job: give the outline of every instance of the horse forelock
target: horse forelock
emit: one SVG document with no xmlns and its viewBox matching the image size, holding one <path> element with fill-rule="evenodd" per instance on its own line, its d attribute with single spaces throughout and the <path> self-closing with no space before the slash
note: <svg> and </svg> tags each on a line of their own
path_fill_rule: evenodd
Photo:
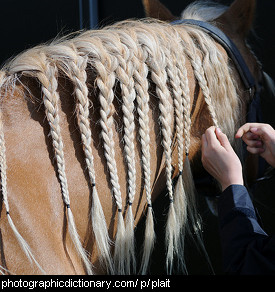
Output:
<svg viewBox="0 0 275 292">
<path fill-rule="evenodd" d="M 196 1 L 187 6 L 187 8 L 182 12 L 181 17 L 181 19 L 192 19 L 204 21 L 212 21 L 217 18 L 228 9 L 228 7 L 219 3 L 211 1 Z"/>
<path fill-rule="evenodd" d="M 65 39 L 31 49 L 21 54 L 5 66 L 5 71 L 1 71 L 0 82 L 7 84 L 8 77 L 20 74 L 37 78 L 41 84 L 45 109 L 54 142 L 53 146 L 57 157 L 59 174 L 64 202 L 67 207 L 71 235 L 77 249 L 85 264 L 88 271 L 92 272 L 89 262 L 79 240 L 70 206 L 70 200 L 66 178 L 65 164 L 61 132 L 59 126 L 58 103 L 59 98 L 57 77 L 61 73 L 70 79 L 75 88 L 76 103 L 79 126 L 91 185 L 93 189 L 93 206 L 92 219 L 95 238 L 104 263 L 112 273 L 129 273 L 131 262 L 135 263 L 133 235 L 133 218 L 130 207 L 135 199 L 135 187 L 136 175 L 134 150 L 136 141 L 133 133 L 136 126 L 134 122 L 136 110 L 138 117 L 138 130 L 140 138 L 145 191 L 148 207 L 148 217 L 145 235 L 145 249 L 141 271 L 146 272 L 150 255 L 154 244 L 154 232 L 151 195 L 152 187 L 150 168 L 150 138 L 148 113 L 149 109 L 149 82 L 154 83 L 159 101 L 160 121 L 160 129 L 165 160 L 166 181 L 170 203 L 166 237 L 168 248 L 168 258 L 167 265 L 169 270 L 175 251 L 180 252 L 180 235 L 186 223 L 186 215 L 179 211 L 192 208 L 186 205 L 186 197 L 181 200 L 182 207 L 175 206 L 174 201 L 179 202 L 172 180 L 172 151 L 173 133 L 177 133 L 178 156 L 179 170 L 183 177 L 187 176 L 191 179 L 187 163 L 183 164 L 185 157 L 184 153 L 188 154 L 190 150 L 191 116 L 192 99 L 188 82 L 188 73 L 184 62 L 190 62 L 195 77 L 202 91 L 214 124 L 221 127 L 233 141 L 234 131 L 239 122 L 240 104 L 236 90 L 236 85 L 226 56 L 213 39 L 198 29 L 176 25 L 172 26 L 159 21 L 127 21 L 96 31 L 88 31 L 69 39 Z M 99 89 L 100 119 L 105 158 L 107 162 L 112 193 L 117 206 L 119 221 L 115 249 L 115 267 L 113 267 L 109 246 L 110 241 L 104 216 L 96 189 L 96 173 L 93 163 L 93 153 L 90 145 L 92 140 L 89 118 L 89 109 L 93 101 L 88 99 L 87 72 L 91 67 L 96 74 L 94 85 Z M 127 191 L 129 203 L 129 216 L 126 221 L 126 231 L 122 214 L 123 205 L 117 164 L 114 150 L 112 109 L 115 98 L 114 89 L 117 80 L 120 84 L 122 97 L 121 102 L 124 126 L 124 153 L 129 187 Z M 194 11 L 203 5 L 196 4 L 185 12 L 184 16 L 196 17 Z M 202 17 L 209 19 L 217 16 L 224 8 L 219 7 L 213 14 L 207 13 Z M 192 182 L 185 182 L 185 191 L 193 193 Z M 197 218 L 190 220 L 195 226 Z M 175 126 L 171 125 L 175 115 Z M 183 185 L 179 189 L 183 193 Z M 178 220 L 182 221 L 179 225 Z"/>
</svg>

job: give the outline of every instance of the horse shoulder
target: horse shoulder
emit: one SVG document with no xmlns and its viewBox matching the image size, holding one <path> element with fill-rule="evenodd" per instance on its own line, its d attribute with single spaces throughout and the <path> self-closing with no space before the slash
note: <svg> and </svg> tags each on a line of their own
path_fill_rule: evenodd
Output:
<svg viewBox="0 0 275 292">
<path fill-rule="evenodd" d="M 77 270 L 83 272 L 82 264 L 75 253 L 72 243 L 68 240 L 66 247 L 63 240 L 67 238 L 66 221 L 59 183 L 54 166 L 53 155 L 48 137 L 49 131 L 44 114 L 36 103 L 30 100 L 35 96 L 30 97 L 23 85 L 17 84 L 2 100 L 2 118 L 6 150 L 8 199 L 10 210 L 10 215 L 16 227 L 21 235 L 29 245 L 39 263 L 47 273 L 73 273 Z M 20 274 L 31 274 L 36 273 L 36 265 L 24 265 L 28 260 L 23 253 L 6 220 L 5 207 L 2 205 L 1 226 L 4 260 L 4 265 L 11 273 Z M 78 171 L 71 173 L 69 164 L 68 171 L 72 185 L 76 185 Z M 72 154 L 71 146 L 66 147 L 68 155 Z M 70 139 L 65 131 L 66 146 Z M 83 226 L 81 234 L 83 238 L 86 230 Z M 76 212 L 81 213 L 82 209 Z"/>
</svg>

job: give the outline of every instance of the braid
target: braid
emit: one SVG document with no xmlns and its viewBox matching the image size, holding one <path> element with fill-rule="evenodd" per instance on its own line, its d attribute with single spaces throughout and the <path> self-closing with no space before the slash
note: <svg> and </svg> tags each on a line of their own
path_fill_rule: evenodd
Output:
<svg viewBox="0 0 275 292">
<path fill-rule="evenodd" d="M 141 274 L 145 274 L 147 270 L 150 256 L 152 252 L 155 240 L 154 224 L 153 217 L 151 195 L 151 180 L 150 157 L 150 140 L 149 117 L 149 83 L 147 78 L 148 76 L 148 68 L 146 64 L 146 60 L 148 56 L 148 54 L 138 46 L 134 46 L 133 58 L 132 60 L 136 69 L 134 72 L 136 96 L 137 106 L 137 110 L 139 118 L 139 133 L 141 146 L 142 158 L 141 157 L 142 163 L 143 173 L 145 188 L 146 198 L 148 207 L 146 220 L 145 235 L 142 260 L 140 272 Z M 131 34 L 132 38 L 136 44 L 138 44 L 137 35 L 134 33 Z"/>
<path fill-rule="evenodd" d="M 125 242 L 126 246 L 125 257 L 125 269 L 126 274 L 130 274 L 131 270 L 131 265 L 133 266 L 133 270 L 135 273 L 135 255 L 134 248 L 135 250 L 134 241 L 134 220 L 132 210 L 132 203 L 133 203 L 136 191 L 136 175 L 135 152 L 135 134 L 134 111 L 134 103 L 136 96 L 134 85 L 133 73 L 135 69 L 132 62 L 132 51 L 128 48 L 129 44 L 129 38 L 118 31 L 112 29 L 112 38 L 105 39 L 103 35 L 104 44 L 107 50 L 116 56 L 117 66 L 115 72 L 120 85 L 121 90 L 124 131 L 124 137 L 123 135 L 124 145 L 125 161 L 127 168 L 127 185 L 128 205 L 128 209 L 126 221 L 126 227 Z"/>
<path fill-rule="evenodd" d="M 201 227 L 200 218 L 197 212 L 197 208 L 196 204 L 195 197 L 196 192 L 188 155 L 190 146 L 190 138 L 191 120 L 190 116 L 191 104 L 191 99 L 188 85 L 187 70 L 182 71 L 186 78 L 182 79 L 186 81 L 186 83 L 183 82 L 184 89 L 184 102 L 186 110 L 185 116 L 186 120 L 186 124 L 185 129 L 189 129 L 185 131 L 185 139 L 186 157 L 184 165 L 184 172 L 183 170 L 184 177 L 183 179 L 186 190 L 188 204 L 187 205 L 187 209 L 189 217 L 191 224 L 186 225 L 188 226 L 187 232 L 192 236 L 195 235 L 198 241 L 199 245 L 202 249 L 208 260 L 209 258 L 205 250 L 201 233 Z M 202 90 L 213 122 L 216 127 L 218 126 L 218 122 L 216 116 L 216 114 L 212 105 L 212 98 L 210 98 L 209 90 L 206 79 L 202 63 L 199 55 L 201 51 L 197 50 L 195 44 L 195 38 L 193 39 L 190 35 L 190 31 L 187 30 L 185 26 L 184 27 L 185 30 L 183 39 L 187 39 L 190 41 L 183 42 L 183 46 L 185 54 L 187 55 L 190 61 L 194 71 L 195 76 Z M 191 226 L 193 230 L 190 229 Z"/>
<path fill-rule="evenodd" d="M 86 158 L 86 162 L 89 175 L 90 179 L 90 183 L 93 191 L 92 198 L 93 198 L 91 214 L 91 219 L 98 249 L 99 249 L 101 255 L 100 260 L 104 262 L 105 265 L 109 270 L 111 274 L 114 273 L 113 268 L 110 252 L 109 243 L 110 241 L 106 222 L 100 201 L 98 195 L 95 180 L 95 174 L 92 151 L 91 146 L 92 138 L 90 126 L 89 113 L 89 109 L 90 103 L 88 97 L 88 89 L 86 83 L 87 75 L 85 70 L 87 65 L 87 58 L 78 57 L 79 62 L 79 66 L 74 66 L 76 74 L 72 77 L 76 86 L 77 107 L 78 123 L 84 148 Z M 77 65 L 74 62 L 73 65 Z"/>
<path fill-rule="evenodd" d="M 178 73 L 180 77 L 180 83 L 182 90 L 182 100 L 184 116 L 184 137 L 185 137 L 184 141 L 185 152 L 188 157 L 191 141 L 191 98 L 188 81 L 188 77 L 186 68 L 185 63 L 185 59 L 184 52 L 182 51 L 179 57 L 179 64 Z"/>
<path fill-rule="evenodd" d="M 184 148 L 187 158 L 188 156 L 190 141 L 191 122 L 190 111 L 191 100 L 189 90 L 187 72 L 185 65 L 185 59 L 181 44 L 181 39 L 175 30 L 175 34 L 173 46 L 171 46 L 171 56 L 167 56 L 167 70 L 171 85 L 174 98 L 175 119 L 176 129 L 176 136 L 178 151 L 178 160 L 179 174 L 176 185 L 175 184 L 174 199 L 175 210 L 177 221 L 177 226 L 178 230 L 175 234 L 174 243 L 175 247 L 174 252 L 177 253 L 178 259 L 180 263 L 179 267 L 186 271 L 186 267 L 184 261 L 184 247 L 185 229 L 187 221 L 187 205 L 188 205 L 186 192 L 183 178 Z M 167 270 L 171 272 L 173 257 L 172 251 L 171 250 L 170 255 L 167 259 Z"/>
<path fill-rule="evenodd" d="M 196 40 L 197 44 L 204 55 L 203 62 L 203 67 L 207 80 L 212 97 L 213 102 L 218 105 L 217 107 L 222 110 L 217 112 L 217 118 L 221 125 L 219 125 L 228 136 L 232 143 L 234 139 L 231 134 L 234 133 L 239 124 L 238 117 L 239 111 L 233 111 L 232 108 L 238 108 L 239 104 L 239 100 L 236 93 L 236 87 L 230 77 L 230 67 L 227 65 L 226 60 L 222 55 L 219 50 L 215 49 L 214 41 L 211 37 L 199 30 L 190 30 L 189 34 Z M 227 112 L 227 121 L 224 123 L 223 112 Z M 227 98 L 223 101 L 220 96 L 226 96 Z M 214 73 L 212 68 L 213 64 L 215 67 Z"/>
<path fill-rule="evenodd" d="M 120 212 L 122 209 L 122 200 L 119 182 L 115 157 L 113 134 L 113 116 L 112 116 L 114 107 L 113 103 L 114 97 L 114 93 L 113 89 L 116 80 L 115 71 L 119 65 L 117 59 L 106 50 L 106 43 L 103 43 L 104 39 L 104 31 L 93 31 L 94 35 L 89 35 L 92 33 L 90 32 L 85 33 L 79 37 L 75 43 L 77 49 L 81 54 L 88 55 L 91 63 L 97 71 L 98 75 L 95 82 L 99 89 L 99 99 L 101 107 L 100 112 L 101 119 L 100 122 L 102 129 L 101 135 L 104 142 L 105 157 L 106 159 L 110 174 L 112 188 L 112 192 L 115 198 L 117 207 Z"/>
<path fill-rule="evenodd" d="M 171 178 L 172 170 L 172 157 L 171 153 L 172 133 L 171 129 L 172 111 L 172 106 L 169 100 L 170 94 L 167 85 L 167 77 L 166 68 L 165 55 L 160 51 L 158 49 L 159 44 L 155 40 L 151 42 L 155 45 L 151 47 L 150 50 L 153 55 L 150 61 L 149 66 L 151 70 L 151 77 L 156 86 L 156 92 L 159 99 L 160 120 L 162 128 L 163 142 L 164 152 L 166 163 L 166 179 L 169 198 L 173 202 L 173 197 L 172 176 Z"/>
<path fill-rule="evenodd" d="M 125 61 L 127 57 L 118 55 L 120 65 L 117 71 L 119 80 L 121 84 L 122 98 L 123 101 L 122 108 L 124 114 L 123 118 L 124 122 L 124 137 L 126 158 L 128 169 L 128 173 L 129 181 L 128 183 L 129 187 L 129 191 L 128 195 L 129 199 L 129 203 L 133 202 L 136 190 L 136 179 L 135 158 L 134 135 L 135 128 L 134 117 L 134 103 L 136 95 L 134 88 L 133 69 L 133 65 L 130 60 L 127 65 Z"/>
<path fill-rule="evenodd" d="M 193 67 L 195 76 L 198 81 L 199 85 L 203 92 L 206 103 L 207 103 L 210 114 L 215 127 L 218 127 L 218 122 L 216 117 L 216 113 L 213 106 L 209 88 L 206 80 L 205 75 L 202 64 L 201 58 L 199 57 L 200 53 L 200 52 L 196 47 L 193 39 L 187 34 L 189 36 L 189 40 L 184 43 L 185 52 L 189 58 Z"/>
<path fill-rule="evenodd" d="M 116 239 L 114 259 L 115 263 L 116 273 L 121 274 L 125 273 L 124 265 L 125 257 L 125 228 L 122 213 L 122 199 L 117 171 L 115 156 L 113 134 L 113 119 L 112 115 L 114 94 L 113 89 L 115 82 L 115 74 L 114 72 L 118 66 L 116 58 L 112 57 L 106 53 L 104 48 L 102 52 L 103 63 L 95 58 L 94 65 L 98 73 L 98 78 L 96 79 L 96 83 L 99 89 L 99 100 L 101 105 L 100 114 L 101 118 L 100 123 L 102 130 L 101 134 L 104 142 L 105 157 L 107 161 L 107 164 L 109 169 L 113 195 L 114 195 L 118 210 L 118 225 Z"/>
<path fill-rule="evenodd" d="M 46 112 L 46 116 L 48 120 L 50 127 L 50 131 L 57 164 L 58 176 L 60 181 L 62 193 L 63 201 L 67 208 L 68 221 L 69 227 L 69 232 L 76 248 L 82 259 L 89 274 L 92 274 L 91 265 L 86 253 L 80 241 L 79 235 L 77 233 L 75 224 L 72 212 L 70 206 L 70 201 L 68 187 L 65 170 L 65 163 L 61 133 L 59 122 L 58 108 L 59 96 L 57 92 L 57 87 L 58 83 L 56 78 L 57 70 L 56 66 L 52 64 L 45 60 L 44 67 L 44 73 L 40 72 L 37 73 L 37 76 L 42 85 L 42 91 L 44 95 L 43 100 Z"/>
<path fill-rule="evenodd" d="M 156 86 L 156 93 L 159 99 L 160 120 L 162 136 L 163 140 L 162 141 L 164 152 L 166 167 L 166 183 L 170 204 L 168 215 L 166 230 L 167 254 L 167 267 L 171 264 L 173 257 L 174 250 L 177 250 L 177 238 L 178 234 L 177 221 L 174 207 L 174 203 L 172 177 L 172 151 L 171 147 L 172 143 L 172 133 L 171 129 L 172 115 L 172 105 L 169 100 L 170 98 L 170 93 L 167 86 L 168 77 L 166 71 L 166 63 L 167 59 L 164 53 L 159 50 L 160 40 L 151 38 L 149 43 L 147 38 L 143 37 L 145 45 L 152 57 L 148 65 L 151 70 L 151 77 Z"/>
<path fill-rule="evenodd" d="M 115 76 L 112 68 L 109 72 L 108 68 L 105 68 L 101 62 L 95 60 L 95 66 L 98 71 L 99 75 L 96 81 L 98 88 L 100 89 L 99 98 L 101 106 L 100 112 L 101 118 L 100 124 L 102 128 L 102 137 L 104 141 L 104 145 L 105 155 L 110 173 L 112 188 L 113 193 L 116 201 L 117 206 L 120 211 L 122 210 L 122 201 L 119 182 L 115 157 L 114 147 L 113 132 L 112 128 L 113 124 L 112 109 L 113 111 L 113 99 L 114 97 L 113 88 L 115 81 Z"/>
<path fill-rule="evenodd" d="M 6 75 L 5 71 L 0 71 L 0 87 L 1 89 L 6 80 Z"/>
<path fill-rule="evenodd" d="M 88 58 L 79 56 L 73 43 L 66 47 L 56 47 L 55 50 L 61 52 L 59 64 L 64 72 L 72 81 L 75 87 L 76 103 L 76 110 L 79 129 L 81 134 L 81 138 L 85 155 L 85 160 L 90 180 L 90 184 L 92 189 L 92 201 L 91 220 L 98 250 L 100 255 L 100 262 L 105 264 L 111 274 L 114 273 L 110 252 L 110 246 L 109 248 L 110 241 L 106 222 L 103 210 L 98 196 L 95 179 L 94 159 L 91 146 L 92 138 L 89 115 L 90 102 L 88 96 L 88 88 L 86 84 L 87 78 L 86 70 Z"/>
<path fill-rule="evenodd" d="M 132 265 L 134 275 L 136 272 L 135 249 L 134 232 L 134 219 L 132 210 L 132 206 L 136 191 L 136 172 L 134 135 L 135 131 L 134 112 L 135 107 L 134 102 L 136 98 L 135 83 L 133 75 L 136 70 L 135 64 L 133 62 L 133 54 L 132 49 L 136 46 L 127 35 L 122 32 L 119 31 L 120 42 L 116 44 L 121 44 L 120 49 L 121 53 L 117 55 L 119 63 L 119 66 L 117 70 L 117 76 L 120 81 L 122 97 L 122 106 L 124 126 L 124 137 L 126 161 L 128 172 L 128 209 L 126 221 L 126 273 L 130 275 L 131 269 L 131 263 Z"/>
</svg>

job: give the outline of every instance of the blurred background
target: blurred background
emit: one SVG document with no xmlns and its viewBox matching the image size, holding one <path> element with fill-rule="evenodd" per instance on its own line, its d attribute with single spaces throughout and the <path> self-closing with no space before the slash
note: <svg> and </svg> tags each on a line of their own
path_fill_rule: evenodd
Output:
<svg viewBox="0 0 275 292">
<path fill-rule="evenodd" d="M 0 56 L 0 65 L 22 51 L 39 44 L 81 29 L 96 29 L 115 22 L 131 18 L 141 18 L 145 17 L 141 0 L 38 0 L 0 0 L 1 15 L 0 22 L 1 33 Z M 252 40 L 252 47 L 263 65 L 264 70 L 275 79 L 274 62 L 275 43 L 274 22 L 275 1 L 267 0 L 258 0 L 254 26 L 255 33 Z M 216 275 L 222 273 L 222 268 L 217 219 L 208 209 L 204 199 L 200 197 L 199 204 L 203 221 L 203 234 L 207 251 L 209 255 Z M 270 179 L 260 182 L 255 189 L 255 201 L 263 220 L 264 226 L 268 232 L 275 233 L 275 227 L 273 223 L 275 218 L 275 204 L 271 201 L 274 194 L 275 179 L 271 177 Z M 158 238 L 153 256 L 151 274 L 165 274 L 165 249 L 163 245 L 166 203 L 164 194 L 161 199 L 155 202 L 156 229 Z M 190 274 L 208 274 L 212 272 L 203 255 L 194 251 L 194 242 L 187 242 L 186 255 L 188 270 Z M 169 8 L 174 15 L 179 15 L 186 6 L 193 1 L 189 0 L 160 0 L 165 5 Z M 138 250 L 142 243 L 143 233 L 143 221 L 137 228 L 137 239 Z M 217 2 L 228 5 L 234 1 L 222 0 Z"/>
<path fill-rule="evenodd" d="M 28 48 L 54 38 L 59 35 L 64 35 L 77 30 L 85 28 L 85 29 L 96 28 L 122 20 L 130 18 L 140 18 L 145 17 L 141 0 L 41 0 L 37 1 L 33 0 L 0 0 L 1 17 L 0 21 L 1 35 L 0 58 L 0 64 L 2 64 L 8 59 L 22 51 Z M 275 1 L 267 0 L 258 1 L 257 14 L 255 20 L 255 29 L 257 37 L 257 45 L 255 51 L 264 65 L 265 70 L 271 74 L 274 80 L 274 59 L 273 55 L 275 47 L 274 21 Z M 181 11 L 193 0 L 162 0 L 161 2 L 169 8 L 174 15 L 180 15 Z M 227 0 L 218 0 L 217 2 L 228 5 L 233 1 Z"/>
</svg>

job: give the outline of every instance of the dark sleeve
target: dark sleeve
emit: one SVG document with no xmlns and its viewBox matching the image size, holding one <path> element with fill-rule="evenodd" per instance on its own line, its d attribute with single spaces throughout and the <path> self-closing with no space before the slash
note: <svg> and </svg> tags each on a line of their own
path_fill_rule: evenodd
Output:
<svg viewBox="0 0 275 292">
<path fill-rule="evenodd" d="M 218 214 L 220 226 L 220 233 L 223 257 L 224 271 L 230 274 L 268 274 L 275 273 L 275 236 L 268 236 L 258 223 L 256 213 L 247 190 L 244 186 L 238 185 L 232 185 L 225 190 L 219 198 L 218 203 Z"/>
</svg>

